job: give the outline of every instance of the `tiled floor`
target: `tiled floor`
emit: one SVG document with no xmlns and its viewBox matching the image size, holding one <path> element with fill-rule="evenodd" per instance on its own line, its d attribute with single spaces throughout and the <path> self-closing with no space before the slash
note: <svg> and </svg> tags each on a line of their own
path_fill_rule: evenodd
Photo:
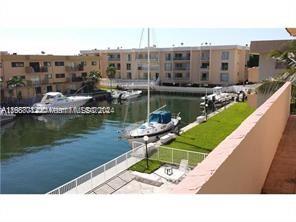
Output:
<svg viewBox="0 0 296 222">
<path fill-rule="evenodd" d="M 268 174 L 263 188 L 261 193 L 272 194 L 296 194 L 296 116 L 289 116 L 285 130 L 280 142 Z"/>
</svg>

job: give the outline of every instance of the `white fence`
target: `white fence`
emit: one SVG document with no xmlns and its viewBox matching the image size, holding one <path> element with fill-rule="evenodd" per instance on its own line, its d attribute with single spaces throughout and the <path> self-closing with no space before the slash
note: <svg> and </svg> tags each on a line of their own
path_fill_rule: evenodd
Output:
<svg viewBox="0 0 296 222">
<path fill-rule="evenodd" d="M 145 158 L 146 151 L 145 144 L 140 142 L 132 142 L 132 150 L 131 150 L 84 174 L 62 185 L 47 193 L 48 194 L 55 194 L 74 193 L 79 194 L 86 193 L 92 190 L 118 174 L 123 171 Z M 194 167 L 201 161 L 206 158 L 207 154 L 205 153 L 183 150 L 164 146 L 156 147 L 148 144 L 149 159 L 153 160 L 157 160 L 161 162 L 177 165 L 184 159 L 188 160 L 189 166 Z"/>
<path fill-rule="evenodd" d="M 161 146 L 157 148 L 150 155 L 149 159 L 154 160 L 158 160 L 158 161 L 176 165 L 179 165 L 182 159 L 188 160 L 188 163 L 190 167 L 194 167 L 199 163 L 206 158 L 208 154 L 206 153 L 191 151 L 178 149 L 169 147 Z"/>
<path fill-rule="evenodd" d="M 136 163 L 145 158 L 145 146 L 141 143 L 133 143 L 132 145 L 133 149 L 127 152 L 88 172 L 58 187 L 47 193 L 51 194 L 78 193 L 76 194 L 86 193 L 110 179 L 119 173 L 127 169 Z"/>
</svg>

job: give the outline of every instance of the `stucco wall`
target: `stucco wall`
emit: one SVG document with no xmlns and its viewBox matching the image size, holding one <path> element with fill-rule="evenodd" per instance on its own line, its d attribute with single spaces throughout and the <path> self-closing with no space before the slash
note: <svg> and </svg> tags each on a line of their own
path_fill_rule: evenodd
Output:
<svg viewBox="0 0 296 222">
<path fill-rule="evenodd" d="M 218 146 L 206 159 L 190 172 L 188 176 L 172 191 L 176 193 L 197 193 L 201 194 L 208 193 L 260 193 L 273 158 L 287 121 L 290 110 L 289 111 L 291 84 L 287 83 L 281 88 L 263 104 L 251 115 L 230 135 L 222 142 Z"/>
</svg>

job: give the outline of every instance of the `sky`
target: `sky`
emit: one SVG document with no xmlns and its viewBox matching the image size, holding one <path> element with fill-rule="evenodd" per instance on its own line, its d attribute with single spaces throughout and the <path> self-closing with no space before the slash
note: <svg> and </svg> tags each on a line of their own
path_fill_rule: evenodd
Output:
<svg viewBox="0 0 296 222">
<path fill-rule="evenodd" d="M 140 44 L 141 35 L 143 28 L 81 28 L 77 27 L 67 28 L 14 28 L 0 28 L 0 51 L 7 51 L 11 53 L 15 52 L 19 54 L 40 54 L 42 50 L 49 54 L 57 54 L 62 55 L 71 54 L 79 54 L 79 50 L 96 49 L 102 49 L 122 47 L 123 48 L 138 48 Z M 243 45 L 250 44 L 250 41 L 255 40 L 287 39 L 291 38 L 284 28 L 244 28 L 242 29 L 228 28 L 154 28 L 151 31 L 151 45 L 155 44 L 158 47 L 172 47 L 172 45 L 179 46 L 184 42 L 184 46 L 199 46 L 203 42 L 207 42 L 213 45 Z M 147 42 L 147 30 L 145 29 L 142 40 L 141 47 L 145 47 Z"/>
</svg>

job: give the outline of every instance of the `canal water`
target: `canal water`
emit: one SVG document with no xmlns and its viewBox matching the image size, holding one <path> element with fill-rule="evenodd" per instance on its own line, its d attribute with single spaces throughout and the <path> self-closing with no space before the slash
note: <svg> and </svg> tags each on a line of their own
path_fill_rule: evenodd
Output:
<svg viewBox="0 0 296 222">
<path fill-rule="evenodd" d="M 0 192 L 3 193 L 25 194 L 45 193 L 94 168 L 109 161 L 110 160 L 131 149 L 127 141 L 119 137 L 122 130 L 137 122 L 142 121 L 146 118 L 147 97 L 143 96 L 130 102 L 118 104 L 103 102 L 98 102 L 95 106 L 110 106 L 114 107 L 114 113 L 107 115 L 96 115 L 62 116 L 58 115 L 54 116 L 27 116 L 17 117 L 15 121 L 1 128 L 1 169 L 0 167 L 1 183 Z M 176 113 L 181 112 L 182 122 L 183 126 L 195 120 L 196 116 L 200 114 L 200 110 L 199 106 L 200 100 L 198 97 L 167 95 L 151 95 L 151 110 L 155 110 L 163 105 L 167 105 L 166 109 Z"/>
</svg>

